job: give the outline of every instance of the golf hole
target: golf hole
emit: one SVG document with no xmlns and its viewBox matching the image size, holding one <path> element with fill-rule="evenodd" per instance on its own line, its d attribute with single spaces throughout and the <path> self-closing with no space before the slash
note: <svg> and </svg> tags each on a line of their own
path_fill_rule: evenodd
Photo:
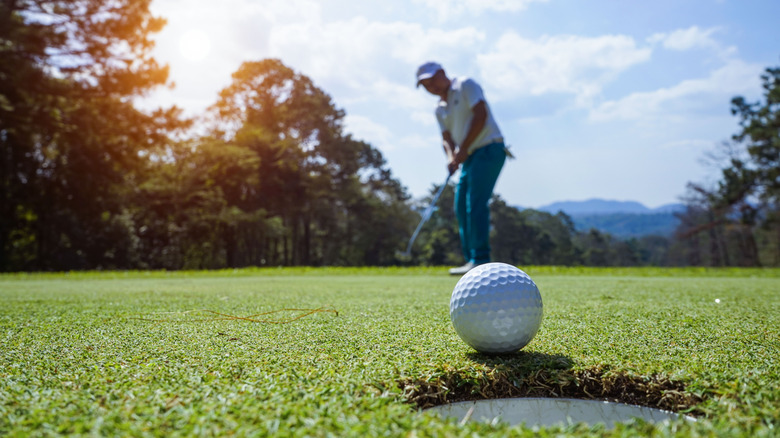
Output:
<svg viewBox="0 0 780 438">
<path fill-rule="evenodd" d="M 498 422 L 520 425 L 531 428 L 571 425 L 581 423 L 590 425 L 603 424 L 608 429 L 614 428 L 615 424 L 629 422 L 637 418 L 649 423 L 658 423 L 682 420 L 695 422 L 695 418 L 668 411 L 633 405 L 605 401 L 562 398 L 505 398 L 497 399 L 458 402 L 436 406 L 422 411 L 445 418 L 454 418 L 461 422 L 476 421 L 494 424 Z"/>
</svg>

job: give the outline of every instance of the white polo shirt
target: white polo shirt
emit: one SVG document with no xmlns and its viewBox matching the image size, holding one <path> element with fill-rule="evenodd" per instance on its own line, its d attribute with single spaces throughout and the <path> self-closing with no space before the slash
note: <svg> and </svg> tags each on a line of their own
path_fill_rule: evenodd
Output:
<svg viewBox="0 0 780 438">
<path fill-rule="evenodd" d="M 503 141 L 503 137 L 486 101 L 481 87 L 473 80 L 469 78 L 453 78 L 446 102 L 440 100 L 435 112 L 442 132 L 449 131 L 456 144 L 460 145 L 466 137 L 473 118 L 472 108 L 481 101 L 485 101 L 487 113 L 487 118 L 483 129 L 469 148 L 469 154 L 480 148 L 492 143 Z"/>
</svg>

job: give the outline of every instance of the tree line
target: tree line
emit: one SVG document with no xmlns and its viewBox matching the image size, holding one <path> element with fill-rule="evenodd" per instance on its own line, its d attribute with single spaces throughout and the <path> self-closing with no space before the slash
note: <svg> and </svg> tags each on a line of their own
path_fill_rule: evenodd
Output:
<svg viewBox="0 0 780 438">
<path fill-rule="evenodd" d="M 344 112 L 311 79 L 273 58 L 243 63 L 206 113 L 196 119 L 185 118 L 177 107 L 140 111 L 133 102 L 157 87 L 169 85 L 167 67 L 159 65 L 151 55 L 152 35 L 165 25 L 165 20 L 151 15 L 148 0 L 77 0 L 65 1 L 5 0 L 0 3 L 0 255 L 1 271 L 99 269 L 204 269 L 251 266 L 393 265 L 420 218 L 419 211 L 431 198 L 414 200 L 392 172 L 379 150 L 344 131 Z M 595 230 L 577 231 L 568 216 L 513 208 L 497 195 L 491 203 L 494 259 L 516 264 L 605 265 L 732 265 L 778 264 L 777 185 L 777 70 L 768 70 L 767 109 L 735 98 L 733 105 L 744 129 L 733 142 L 746 145 L 747 156 L 730 162 L 717 189 L 695 187 L 677 236 L 621 240 Z M 439 208 L 418 239 L 411 264 L 461 264 L 451 186 L 443 194 Z M 774 127 L 760 125 L 774 116 Z"/>
<path fill-rule="evenodd" d="M 343 132 L 344 113 L 307 77 L 272 59 L 243 63 L 198 126 L 206 133 L 187 135 L 194 121 L 185 119 L 176 107 L 149 113 L 137 110 L 132 101 L 155 87 L 167 84 L 167 67 L 159 66 L 151 56 L 151 34 L 161 29 L 165 21 L 150 15 L 148 0 L 86 0 L 46 2 L 19 0 L 0 2 L 0 76 L 0 183 L 3 189 L 0 199 L 0 267 L 4 270 L 51 270 L 113 268 L 181 269 L 273 265 L 390 264 L 414 218 L 405 189 L 392 174 L 379 150 Z"/>
</svg>

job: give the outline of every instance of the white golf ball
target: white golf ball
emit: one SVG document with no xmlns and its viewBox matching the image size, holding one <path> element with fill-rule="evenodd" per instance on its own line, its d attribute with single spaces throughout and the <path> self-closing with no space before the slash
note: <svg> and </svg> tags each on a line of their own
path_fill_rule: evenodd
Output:
<svg viewBox="0 0 780 438">
<path fill-rule="evenodd" d="M 502 263 L 487 263 L 472 269 L 459 280 L 452 293 L 450 304 L 450 316 L 457 334 L 469 345 L 479 352 L 488 353 L 510 353 L 521 349 L 531 341 L 540 327 L 543 313 L 543 306 L 541 296 L 537 286 L 527 274 L 516 267 Z"/>
</svg>

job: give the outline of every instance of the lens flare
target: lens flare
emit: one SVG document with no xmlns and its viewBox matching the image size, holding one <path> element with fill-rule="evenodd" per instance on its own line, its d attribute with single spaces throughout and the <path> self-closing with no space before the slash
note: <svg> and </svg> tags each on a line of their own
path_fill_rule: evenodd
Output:
<svg viewBox="0 0 780 438">
<path fill-rule="evenodd" d="M 179 42 L 179 47 L 181 55 L 187 60 L 195 62 L 204 60 L 209 54 L 211 47 L 211 40 L 209 36 L 205 31 L 198 29 L 191 29 L 181 35 Z"/>
</svg>

